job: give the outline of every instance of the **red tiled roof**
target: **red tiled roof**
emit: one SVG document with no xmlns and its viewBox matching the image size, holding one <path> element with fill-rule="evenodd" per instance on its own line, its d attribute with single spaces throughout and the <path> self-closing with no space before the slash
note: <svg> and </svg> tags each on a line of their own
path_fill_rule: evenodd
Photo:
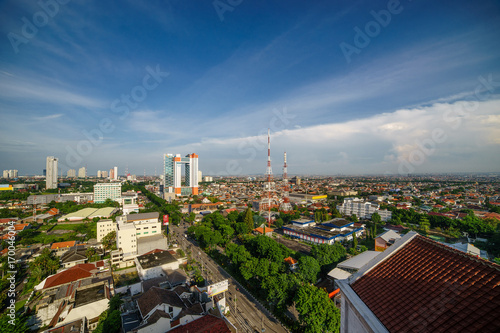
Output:
<svg viewBox="0 0 500 333">
<path fill-rule="evenodd" d="M 498 314 L 500 313 L 500 266 L 464 253 L 421 236 L 416 236 L 384 261 L 378 264 L 352 284 L 352 288 L 389 331 L 396 332 L 500 332 L 500 322 Z"/>
<path fill-rule="evenodd" d="M 164 252 L 166 250 L 157 249 L 153 249 L 155 250 L 152 250 L 144 254 L 145 255 L 151 254 Z"/>
<path fill-rule="evenodd" d="M 231 332 L 227 326 L 224 320 L 211 315 L 205 315 L 205 316 L 189 323 L 185 325 L 177 327 L 168 332 L 175 333 L 229 333 Z"/>
<path fill-rule="evenodd" d="M 290 264 L 288 265 L 292 265 L 297 263 L 299 262 L 295 259 L 291 257 L 288 257 L 284 259 L 285 263 Z"/>
<path fill-rule="evenodd" d="M 26 223 L 22 224 L 18 224 L 14 225 L 14 230 L 19 231 L 21 231 L 25 229 L 26 227 L 30 225 L 29 223 Z"/>
<path fill-rule="evenodd" d="M 274 229 L 267 227 L 261 228 L 263 227 L 257 227 L 259 228 L 255 228 L 254 231 L 259 232 L 257 233 L 264 234 L 269 232 L 273 232 L 274 230 Z"/>
<path fill-rule="evenodd" d="M 77 241 L 64 241 L 66 242 L 61 242 L 53 243 L 51 247 L 52 251 L 53 250 L 60 248 L 72 247 L 75 246 L 76 242 Z"/>
<path fill-rule="evenodd" d="M 66 270 L 47 278 L 44 285 L 43 289 L 49 288 L 68 283 L 92 276 L 92 271 L 96 270 L 95 264 L 78 264 Z"/>
</svg>

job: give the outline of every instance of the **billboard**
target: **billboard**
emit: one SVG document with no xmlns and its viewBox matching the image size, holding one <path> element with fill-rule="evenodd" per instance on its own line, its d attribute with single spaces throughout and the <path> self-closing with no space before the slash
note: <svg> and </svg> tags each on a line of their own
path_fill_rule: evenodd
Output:
<svg viewBox="0 0 500 333">
<path fill-rule="evenodd" d="M 228 284 L 229 286 L 228 280 L 224 280 L 208 286 L 207 288 L 207 292 L 209 297 L 212 297 L 228 290 Z"/>
<path fill-rule="evenodd" d="M 163 225 L 168 225 L 169 223 L 169 215 L 167 214 L 163 216 Z"/>
</svg>

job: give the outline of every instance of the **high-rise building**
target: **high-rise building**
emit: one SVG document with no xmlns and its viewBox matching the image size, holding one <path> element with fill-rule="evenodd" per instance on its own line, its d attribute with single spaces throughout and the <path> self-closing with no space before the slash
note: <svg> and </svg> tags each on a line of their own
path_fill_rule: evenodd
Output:
<svg viewBox="0 0 500 333">
<path fill-rule="evenodd" d="M 121 198 L 121 183 L 98 183 L 94 185 L 94 203 L 104 203 L 107 199 L 116 200 Z"/>
<path fill-rule="evenodd" d="M 201 181 L 203 180 L 202 173 L 203 172 L 199 170 L 198 173 L 198 180 Z"/>
<path fill-rule="evenodd" d="M 18 170 L 3 170 L 3 178 L 17 178 L 18 176 Z"/>
<path fill-rule="evenodd" d="M 79 167 L 78 174 L 78 178 L 86 178 L 86 169 L 85 167 L 81 167 L 80 169 Z"/>
<path fill-rule="evenodd" d="M 182 158 L 179 153 L 175 155 L 171 154 L 164 154 L 164 191 L 167 193 L 174 193 L 177 195 L 198 195 L 198 155 L 191 153 Z M 181 178 L 182 174 L 182 165 L 184 165 L 185 171 L 185 186 L 182 186 Z"/>
<path fill-rule="evenodd" d="M 48 156 L 46 160 L 46 189 L 56 189 L 58 184 L 57 182 L 58 178 L 57 179 L 58 173 L 58 158 L 52 157 L 54 156 Z"/>
<path fill-rule="evenodd" d="M 67 172 L 67 176 L 68 178 L 71 177 L 76 177 L 76 170 L 74 169 L 69 169 Z"/>
<path fill-rule="evenodd" d="M 114 180 L 114 170 L 113 168 L 109 170 L 109 178 L 110 180 Z"/>
<path fill-rule="evenodd" d="M 113 169 L 113 180 L 118 180 L 118 168 L 116 165 Z"/>
<path fill-rule="evenodd" d="M 98 170 L 97 173 L 97 178 L 101 178 L 102 177 L 101 170 Z"/>
<path fill-rule="evenodd" d="M 108 171 L 104 171 L 106 170 L 102 171 L 101 172 L 101 177 L 103 178 L 107 178 L 108 176 Z"/>
</svg>

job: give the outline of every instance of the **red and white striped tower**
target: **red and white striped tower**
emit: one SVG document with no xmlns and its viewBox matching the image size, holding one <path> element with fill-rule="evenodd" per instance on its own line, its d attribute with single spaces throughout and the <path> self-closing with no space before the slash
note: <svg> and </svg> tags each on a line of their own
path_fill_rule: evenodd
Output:
<svg viewBox="0 0 500 333">
<path fill-rule="evenodd" d="M 287 173 L 287 156 L 285 151 L 284 153 L 284 157 L 283 178 L 283 200 L 280 206 L 280 211 L 287 213 L 288 212 L 292 211 L 292 208 L 290 203 L 289 194 L 288 178 Z"/>
<path fill-rule="evenodd" d="M 271 186 L 272 170 L 271 166 L 270 149 L 270 130 L 268 127 L 268 156 L 267 167 L 266 172 L 267 176 L 268 204 L 267 202 L 268 208 L 268 224 L 270 228 L 271 220 Z"/>
</svg>

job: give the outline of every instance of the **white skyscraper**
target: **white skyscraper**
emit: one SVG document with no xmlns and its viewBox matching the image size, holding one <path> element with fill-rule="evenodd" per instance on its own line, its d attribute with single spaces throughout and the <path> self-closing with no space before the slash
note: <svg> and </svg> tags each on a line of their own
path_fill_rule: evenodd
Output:
<svg viewBox="0 0 500 333">
<path fill-rule="evenodd" d="M 48 156 L 46 162 L 46 188 L 49 189 L 55 189 L 57 188 L 58 164 L 58 159 L 52 156 Z"/>
<path fill-rule="evenodd" d="M 114 178 L 112 179 L 117 180 L 118 180 L 118 168 L 116 165 L 113 170 L 114 170 Z"/>
<path fill-rule="evenodd" d="M 74 169 L 69 169 L 67 172 L 67 177 L 76 177 L 76 170 Z"/>
<path fill-rule="evenodd" d="M 85 178 L 86 176 L 86 169 L 87 168 L 83 167 L 79 169 L 78 172 L 78 178 Z"/>
</svg>

